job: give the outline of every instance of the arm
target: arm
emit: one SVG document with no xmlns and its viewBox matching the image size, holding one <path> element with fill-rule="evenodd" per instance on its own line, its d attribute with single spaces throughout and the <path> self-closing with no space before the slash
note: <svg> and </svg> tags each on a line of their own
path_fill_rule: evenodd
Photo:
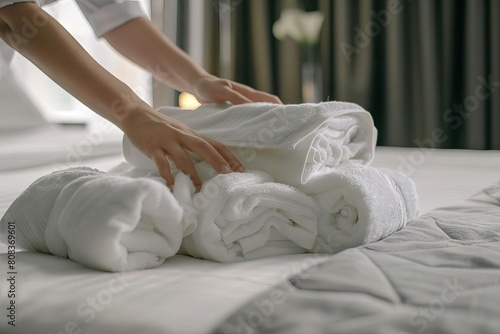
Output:
<svg viewBox="0 0 500 334">
<path fill-rule="evenodd" d="M 158 31 L 147 18 L 136 18 L 102 35 L 114 48 L 132 61 L 150 72 L 160 81 L 178 90 L 190 92 L 197 97 L 200 101 L 205 103 L 230 101 L 234 104 L 250 102 L 262 102 L 281 103 L 280 99 L 273 95 L 253 89 L 245 85 L 215 77 L 193 62 L 185 53 Z"/>
<path fill-rule="evenodd" d="M 158 113 L 133 93 L 131 89 L 113 76 L 98 64 L 57 21 L 36 5 L 32 3 L 18 3 L 0 8 L 0 37 L 8 44 L 36 65 L 57 83 L 90 108 L 122 129 L 136 146 L 145 154 L 153 160 L 169 186 L 174 185 L 167 156 L 185 173 L 191 176 L 194 184 L 199 188 L 201 183 L 193 164 L 185 149 L 196 153 L 206 160 L 220 173 L 242 168 L 241 164 L 235 156 L 222 144 L 201 137 L 185 125 Z M 33 22 L 38 22 L 36 33 L 26 34 L 26 20 Z"/>
</svg>

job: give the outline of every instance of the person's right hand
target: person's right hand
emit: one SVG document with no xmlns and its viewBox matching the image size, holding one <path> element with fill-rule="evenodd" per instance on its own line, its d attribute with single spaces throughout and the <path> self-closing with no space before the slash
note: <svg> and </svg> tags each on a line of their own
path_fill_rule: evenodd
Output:
<svg viewBox="0 0 500 334">
<path fill-rule="evenodd" d="M 186 150 L 197 154 L 211 165 L 218 173 L 243 172 L 244 168 L 236 156 L 224 145 L 216 141 L 201 136 L 184 124 L 153 110 L 141 110 L 128 113 L 122 120 L 121 125 L 122 129 L 136 148 L 153 160 L 160 174 L 165 180 L 170 189 L 172 189 L 174 181 L 169 160 L 174 163 L 176 167 L 190 177 L 197 191 L 201 188 L 202 182 L 197 173 L 193 162 Z"/>
</svg>

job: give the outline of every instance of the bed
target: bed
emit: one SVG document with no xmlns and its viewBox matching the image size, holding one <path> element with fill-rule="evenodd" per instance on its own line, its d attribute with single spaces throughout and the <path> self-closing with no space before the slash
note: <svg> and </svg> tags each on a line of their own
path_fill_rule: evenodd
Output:
<svg viewBox="0 0 500 334">
<path fill-rule="evenodd" d="M 500 216 L 497 202 L 461 202 L 490 186 L 482 197 L 490 198 L 498 189 L 499 151 L 429 150 L 417 148 L 377 147 L 373 165 L 398 169 L 410 175 L 416 183 L 420 199 L 421 217 L 401 231 L 382 241 L 333 255 L 302 254 L 272 257 L 237 263 L 224 264 L 178 255 L 167 260 L 158 268 L 120 274 L 97 271 L 67 259 L 45 254 L 20 251 L 15 254 L 15 274 L 10 274 L 5 244 L 2 248 L 0 282 L 1 304 L 0 333 L 152 333 L 255 333 L 259 332 L 288 333 L 336 332 L 341 333 L 379 333 L 498 332 L 500 277 L 499 247 L 500 235 Z M 41 128 L 34 134 L 7 133 L 2 135 L 0 151 L 0 214 L 3 215 L 10 203 L 35 179 L 61 166 L 85 165 L 106 171 L 122 161 L 120 135 L 107 133 L 99 143 L 90 145 L 91 150 L 72 159 L 67 153 L 91 139 L 83 128 Z M 467 289 L 457 291 L 461 296 L 448 303 L 432 302 L 442 292 L 443 284 L 454 284 L 454 278 L 459 277 L 458 288 L 467 284 Z M 448 219 L 446 240 L 435 222 L 440 216 Z M 453 268 L 467 272 L 470 283 L 462 283 L 461 276 L 454 276 Z M 467 238 L 453 238 L 453 221 L 457 221 L 457 231 L 465 231 Z M 15 300 L 15 327 L 8 324 L 11 304 Z M 411 315 L 419 307 L 431 313 L 429 317 Z M 465 250 L 450 252 L 453 246 L 472 245 Z M 466 233 L 469 224 L 474 224 L 475 235 Z M 7 297 L 13 287 L 16 293 L 15 298 Z M 35 145 L 18 144 L 21 139 Z M 384 276 L 387 271 L 401 275 Z M 264 302 L 273 301 L 272 307 Z"/>
</svg>

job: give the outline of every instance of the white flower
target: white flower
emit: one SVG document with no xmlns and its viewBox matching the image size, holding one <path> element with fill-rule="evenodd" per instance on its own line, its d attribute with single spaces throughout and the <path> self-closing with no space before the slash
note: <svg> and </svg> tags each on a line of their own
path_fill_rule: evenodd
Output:
<svg viewBox="0 0 500 334">
<path fill-rule="evenodd" d="M 297 9 L 284 9 L 281 14 L 280 19 L 275 22 L 273 26 L 273 33 L 276 38 L 282 40 L 288 37 L 299 43 L 314 44 L 318 42 L 319 36 L 324 18 L 324 16 L 320 11 L 311 12 L 307 12 Z"/>
</svg>

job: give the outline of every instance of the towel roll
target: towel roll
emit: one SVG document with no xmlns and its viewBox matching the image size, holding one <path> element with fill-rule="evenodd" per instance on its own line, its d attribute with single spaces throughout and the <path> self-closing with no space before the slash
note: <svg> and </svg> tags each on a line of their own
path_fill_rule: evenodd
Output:
<svg viewBox="0 0 500 334">
<path fill-rule="evenodd" d="M 180 246 L 184 232 L 182 217 L 183 211 L 166 186 L 152 179 L 127 177 L 107 174 L 90 168 L 72 168 L 54 172 L 37 180 L 20 195 L 9 208 L 0 222 L 0 235 L 6 239 L 6 225 L 11 221 L 15 222 L 19 232 L 16 238 L 18 246 L 30 250 L 43 252 L 69 258 L 93 268 L 109 271 L 121 271 L 151 268 L 159 265 L 167 258 L 176 254 Z"/>
<path fill-rule="evenodd" d="M 35 181 L 14 200 L 0 221 L 0 241 L 6 244 L 7 231 L 6 229 L 9 222 L 15 223 L 16 228 L 16 247 L 26 250 L 50 253 L 45 238 L 45 232 L 50 214 L 57 198 L 60 194 L 65 184 L 80 177 L 104 175 L 104 173 L 96 169 L 85 167 L 72 168 L 62 171 L 54 172 L 46 176 L 41 177 Z"/>
<path fill-rule="evenodd" d="M 201 163 L 196 166 L 198 172 L 204 183 L 200 192 L 193 195 L 194 187 L 190 186 L 191 196 L 184 196 L 180 201 L 183 208 L 191 207 L 184 212 L 191 212 L 197 219 L 197 228 L 183 239 L 182 252 L 192 256 L 222 262 L 232 262 L 277 255 L 303 253 L 313 247 L 317 234 L 317 221 L 321 211 L 312 198 L 289 186 L 273 182 L 272 178 L 267 173 L 252 171 L 217 175 L 207 163 Z M 186 189 L 191 182 L 185 174 L 179 173 L 174 186 L 174 195 L 177 191 L 176 188 Z"/>
<path fill-rule="evenodd" d="M 318 236 L 313 252 L 334 253 L 345 249 L 380 240 L 401 229 L 418 215 L 419 203 L 415 185 L 411 179 L 397 171 L 384 168 L 379 169 L 355 163 L 347 163 L 336 168 L 332 168 L 322 174 L 315 177 L 303 186 L 303 190 L 317 201 L 322 211 L 318 224 Z"/>
</svg>

